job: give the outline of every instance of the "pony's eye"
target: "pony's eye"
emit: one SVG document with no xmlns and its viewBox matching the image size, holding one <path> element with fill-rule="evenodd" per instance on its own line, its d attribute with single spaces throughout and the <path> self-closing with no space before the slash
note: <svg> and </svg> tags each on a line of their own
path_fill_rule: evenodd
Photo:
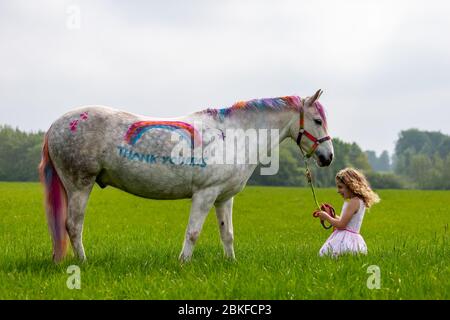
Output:
<svg viewBox="0 0 450 320">
<path fill-rule="evenodd" d="M 317 125 L 321 126 L 322 124 L 322 120 L 320 119 L 314 119 L 314 121 Z"/>
</svg>

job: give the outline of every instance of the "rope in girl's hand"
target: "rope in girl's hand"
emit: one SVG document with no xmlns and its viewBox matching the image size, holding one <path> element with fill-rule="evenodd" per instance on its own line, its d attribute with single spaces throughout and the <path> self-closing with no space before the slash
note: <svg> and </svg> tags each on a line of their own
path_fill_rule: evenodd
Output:
<svg viewBox="0 0 450 320">
<path fill-rule="evenodd" d="M 313 217 L 318 218 L 320 215 L 319 211 L 324 211 L 332 217 L 334 218 L 336 217 L 335 210 L 330 204 L 326 203 L 325 203 L 320 206 L 320 210 L 317 210 L 313 212 Z M 320 221 L 322 225 L 325 229 L 329 229 L 333 226 L 331 224 L 328 226 L 325 225 L 325 221 L 321 219 Z"/>
<path fill-rule="evenodd" d="M 335 210 L 332 206 L 331 204 L 325 203 L 319 206 L 316 196 L 315 191 L 313 184 L 311 172 L 309 168 L 307 159 L 304 157 L 305 166 L 306 168 L 305 175 L 311 188 L 313 196 L 316 206 L 318 210 L 314 211 L 312 216 L 316 218 L 320 216 L 319 211 L 323 211 L 327 212 L 330 216 L 334 218 L 336 217 Z M 329 229 L 333 226 L 332 225 L 326 226 L 325 221 L 321 219 L 320 221 L 322 225 L 325 229 Z"/>
</svg>

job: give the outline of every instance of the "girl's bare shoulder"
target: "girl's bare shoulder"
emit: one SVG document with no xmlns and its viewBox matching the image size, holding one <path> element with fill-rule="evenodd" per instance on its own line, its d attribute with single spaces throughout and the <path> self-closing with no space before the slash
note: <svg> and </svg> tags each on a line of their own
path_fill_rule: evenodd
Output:
<svg viewBox="0 0 450 320">
<path fill-rule="evenodd" d="M 360 199 L 357 197 L 353 197 L 348 201 L 348 205 L 352 210 L 353 213 L 355 213 L 359 210 L 360 204 Z"/>
</svg>

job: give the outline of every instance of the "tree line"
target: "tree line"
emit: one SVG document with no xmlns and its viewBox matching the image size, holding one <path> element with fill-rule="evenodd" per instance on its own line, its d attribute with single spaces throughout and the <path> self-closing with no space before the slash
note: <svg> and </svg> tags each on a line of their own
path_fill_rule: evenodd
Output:
<svg viewBox="0 0 450 320">
<path fill-rule="evenodd" d="M 355 143 L 347 143 L 338 138 L 332 139 L 335 153 L 333 162 L 329 167 L 319 168 L 311 162 L 311 168 L 315 185 L 319 187 L 335 187 L 335 174 L 341 169 L 347 167 L 354 167 L 363 171 L 374 188 L 385 188 L 396 189 L 409 188 L 432 189 L 450 189 L 450 136 L 437 132 L 422 131 L 415 129 L 400 131 L 399 137 L 396 143 L 395 153 L 391 158 L 385 150 L 378 157 L 374 151 L 364 151 Z M 4 125 L 0 127 L 0 181 L 38 181 L 37 167 L 39 163 L 44 132 L 26 132 Z M 290 186 L 307 186 L 304 163 L 298 147 L 293 141 L 287 140 L 280 145 L 279 152 L 279 172 L 274 176 L 261 176 L 258 167 L 248 182 L 253 185 Z"/>
<path fill-rule="evenodd" d="M 410 129 L 400 133 L 395 149 L 395 154 L 393 158 L 394 172 L 398 175 L 404 178 L 407 186 L 412 188 L 429 189 L 450 189 L 450 136 L 444 134 L 440 132 L 421 131 L 416 129 Z"/>
<path fill-rule="evenodd" d="M 0 126 L 0 181 L 38 181 L 38 173 L 37 168 L 40 161 L 41 151 L 44 132 L 29 133 L 14 129 L 9 126 Z"/>
<path fill-rule="evenodd" d="M 317 187 L 335 187 L 335 176 L 338 171 L 346 167 L 353 167 L 362 170 L 366 175 L 374 188 L 387 188 L 396 189 L 406 187 L 402 179 L 391 172 L 378 172 L 373 169 L 368 156 L 356 143 L 347 143 L 338 138 L 333 138 L 334 156 L 332 164 L 328 167 L 318 168 L 311 159 L 309 162 L 309 168 L 311 169 L 314 183 Z M 295 142 L 286 140 L 280 146 L 280 166 L 278 174 L 273 176 L 260 176 L 258 168 L 249 181 L 250 184 L 259 185 L 304 186 L 309 186 L 305 176 L 306 170 L 303 158 L 298 147 Z"/>
<path fill-rule="evenodd" d="M 335 185 L 335 174 L 344 167 L 353 167 L 363 170 L 372 186 L 379 189 L 433 189 L 450 190 L 450 136 L 437 132 L 423 131 L 416 129 L 408 129 L 400 132 L 396 145 L 394 154 L 391 158 L 387 151 L 383 151 L 378 157 L 374 151 L 364 151 L 355 143 L 347 143 L 337 138 L 333 139 L 335 155 L 333 162 L 329 167 L 321 168 L 311 165 L 315 185 L 322 187 L 331 187 Z M 305 169 L 298 147 L 290 141 L 285 141 L 280 148 L 280 170 L 276 176 L 261 176 L 254 174 L 251 179 L 250 184 L 297 186 L 306 186 Z"/>
</svg>

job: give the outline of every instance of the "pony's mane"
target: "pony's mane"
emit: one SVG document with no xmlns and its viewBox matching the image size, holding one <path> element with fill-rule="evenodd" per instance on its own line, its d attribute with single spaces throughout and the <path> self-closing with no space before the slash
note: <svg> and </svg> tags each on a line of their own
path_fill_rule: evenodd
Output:
<svg viewBox="0 0 450 320">
<path fill-rule="evenodd" d="M 222 120 L 226 117 L 228 117 L 234 113 L 239 110 L 244 110 L 257 111 L 268 110 L 279 111 L 286 110 L 286 108 L 298 111 L 303 106 L 303 102 L 301 98 L 297 96 L 285 96 L 283 97 L 269 98 L 255 99 L 247 101 L 241 101 L 234 103 L 231 107 L 218 109 L 209 108 L 199 112 L 201 113 L 205 113 L 215 118 Z M 324 109 L 320 102 L 316 100 L 315 105 L 318 112 L 323 120 L 325 126 L 327 126 L 327 123 Z"/>
<path fill-rule="evenodd" d="M 255 99 L 247 101 L 238 101 L 228 108 L 215 109 L 211 108 L 201 111 L 201 113 L 206 113 L 211 116 L 216 117 L 222 118 L 227 117 L 233 114 L 238 110 L 249 110 L 253 111 L 272 110 L 276 111 L 279 110 L 283 110 L 287 108 L 298 110 L 302 103 L 300 98 L 296 96 L 287 96 L 285 97 Z"/>
</svg>

